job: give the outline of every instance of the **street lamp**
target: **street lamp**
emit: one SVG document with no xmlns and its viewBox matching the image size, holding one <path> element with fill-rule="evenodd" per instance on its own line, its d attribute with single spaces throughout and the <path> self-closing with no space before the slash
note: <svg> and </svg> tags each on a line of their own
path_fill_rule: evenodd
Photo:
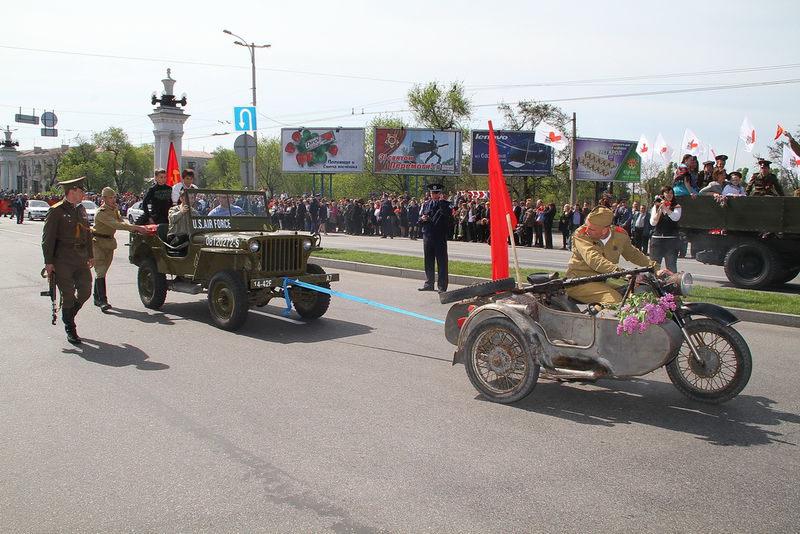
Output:
<svg viewBox="0 0 800 534">
<path fill-rule="evenodd" d="M 252 103 L 253 107 L 256 107 L 257 98 L 256 97 L 256 78 L 255 55 L 255 48 L 268 48 L 272 46 L 270 44 L 258 45 L 253 43 L 247 44 L 247 40 L 240 36 L 226 29 L 222 31 L 224 33 L 240 39 L 238 41 L 234 41 L 234 44 L 246 47 L 249 51 L 251 60 L 252 88 Z M 255 153 L 252 164 L 253 172 L 253 189 L 255 189 L 255 181 L 257 147 Z M 253 136 L 257 146 L 257 132 L 254 128 L 253 132 Z"/>
</svg>

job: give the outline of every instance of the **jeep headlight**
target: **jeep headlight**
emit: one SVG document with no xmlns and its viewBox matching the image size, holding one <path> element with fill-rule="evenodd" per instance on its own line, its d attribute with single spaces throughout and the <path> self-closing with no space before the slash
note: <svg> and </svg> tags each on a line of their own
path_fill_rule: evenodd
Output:
<svg viewBox="0 0 800 534">
<path fill-rule="evenodd" d="M 304 250 L 310 250 L 312 247 L 312 241 L 309 239 L 305 239 L 302 245 Z"/>
<path fill-rule="evenodd" d="M 248 244 L 248 248 L 250 252 L 255 253 L 259 251 L 261 247 L 260 242 L 257 240 L 251 240 Z"/>
</svg>

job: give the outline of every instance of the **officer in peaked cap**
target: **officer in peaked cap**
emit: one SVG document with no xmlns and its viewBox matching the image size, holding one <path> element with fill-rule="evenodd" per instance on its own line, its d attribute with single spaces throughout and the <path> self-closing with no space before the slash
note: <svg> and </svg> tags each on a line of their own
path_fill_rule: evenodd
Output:
<svg viewBox="0 0 800 534">
<path fill-rule="evenodd" d="M 651 266 L 659 270 L 660 264 L 651 260 L 632 244 L 627 232 L 619 226 L 612 226 L 613 212 L 602 206 L 597 206 L 587 215 L 585 223 L 576 230 L 573 239 L 573 254 L 569 262 L 565 277 L 582 277 L 614 272 L 624 270 L 618 264 L 620 256 L 639 266 L 645 267 Z M 613 285 L 603 282 L 590 282 L 568 288 L 567 292 L 569 296 L 583 303 L 613 304 L 621 301 L 622 296 Z M 669 270 L 663 269 L 658 274 L 671 274 Z"/>
<path fill-rule="evenodd" d="M 106 187 L 100 192 L 104 203 L 96 212 L 92 234 L 92 244 L 94 259 L 95 278 L 94 285 L 94 305 L 100 307 L 104 313 L 111 308 L 107 298 L 106 275 L 114 256 L 114 251 L 118 245 L 114 233 L 118 230 L 145 232 L 145 227 L 133 225 L 123 219 L 119 212 L 116 202 L 116 191 L 110 187 Z"/>
<path fill-rule="evenodd" d="M 46 273 L 50 276 L 56 275 L 56 284 L 62 296 L 62 318 L 69 343 L 80 344 L 81 340 L 76 329 L 75 318 L 78 312 L 90 295 L 92 282 L 91 269 L 94 264 L 91 232 L 86 211 L 81 202 L 85 193 L 84 176 L 58 183 L 64 188 L 64 198 L 52 207 L 46 216 L 42 238 L 42 247 Z"/>
<path fill-rule="evenodd" d="M 433 183 L 426 186 L 432 197 L 423 203 L 420 213 L 420 224 L 423 236 L 423 245 L 426 282 L 418 291 L 433 291 L 435 279 L 439 293 L 446 291 L 448 286 L 448 269 L 447 236 L 453 208 L 449 201 L 443 198 L 443 186 L 437 183 Z M 434 276 L 438 269 L 438 279 Z"/>
<path fill-rule="evenodd" d="M 772 162 L 759 157 L 757 163 L 759 168 L 759 172 L 754 174 L 746 188 L 746 194 L 749 196 L 784 196 L 784 192 L 775 174 L 770 172 L 770 166 Z"/>
</svg>

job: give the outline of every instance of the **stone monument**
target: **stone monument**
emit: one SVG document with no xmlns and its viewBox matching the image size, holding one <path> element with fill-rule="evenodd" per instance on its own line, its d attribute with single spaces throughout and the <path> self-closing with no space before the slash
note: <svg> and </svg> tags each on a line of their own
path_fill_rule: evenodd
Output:
<svg viewBox="0 0 800 534">
<path fill-rule="evenodd" d="M 149 116 L 154 125 L 154 168 L 167 168 L 170 141 L 174 145 L 178 161 L 178 166 L 182 169 L 182 147 L 183 125 L 190 116 L 177 106 L 185 107 L 187 102 L 185 93 L 179 101 L 175 97 L 173 90 L 176 80 L 171 78 L 171 71 L 167 68 L 167 77 L 161 80 L 164 87 L 161 98 L 157 98 L 154 91 L 151 100 L 152 105 L 159 104 Z"/>
</svg>

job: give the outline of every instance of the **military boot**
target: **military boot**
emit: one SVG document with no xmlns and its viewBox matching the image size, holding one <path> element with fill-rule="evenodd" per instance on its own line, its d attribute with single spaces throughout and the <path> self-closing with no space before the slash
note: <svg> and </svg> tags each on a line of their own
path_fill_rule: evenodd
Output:
<svg viewBox="0 0 800 534">
<path fill-rule="evenodd" d="M 106 312 L 113 307 L 108 303 L 106 289 L 106 283 L 105 278 L 95 278 L 95 305 L 99 306 L 103 312 Z"/>
<path fill-rule="evenodd" d="M 77 311 L 77 307 L 62 307 L 62 320 L 64 324 L 68 342 L 72 344 L 81 344 L 82 342 L 81 338 L 79 337 L 76 329 L 75 318 Z"/>
</svg>

